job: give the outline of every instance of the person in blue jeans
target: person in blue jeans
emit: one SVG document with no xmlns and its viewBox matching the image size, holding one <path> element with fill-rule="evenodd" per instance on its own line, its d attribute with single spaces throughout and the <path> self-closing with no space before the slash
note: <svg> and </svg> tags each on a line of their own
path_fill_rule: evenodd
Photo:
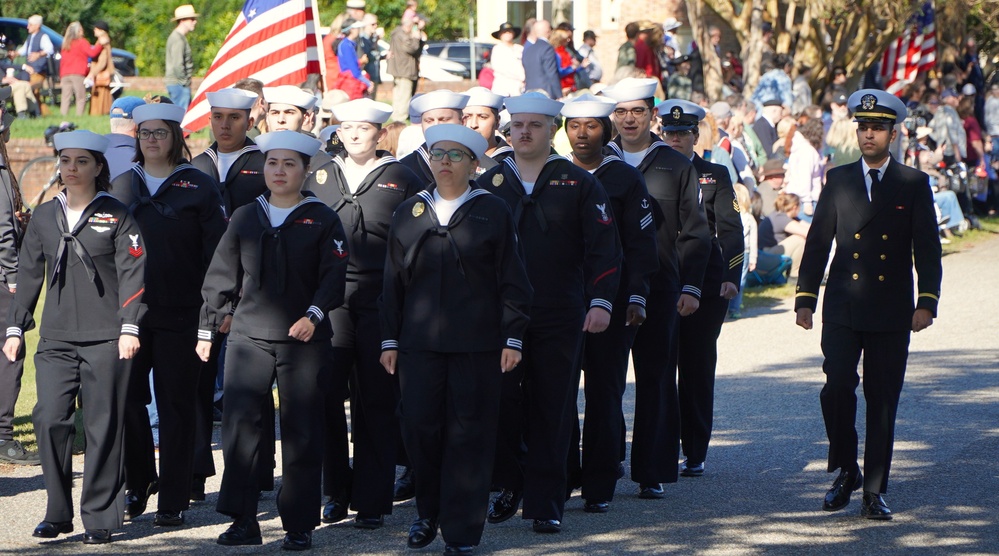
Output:
<svg viewBox="0 0 999 556">
<path fill-rule="evenodd" d="M 193 74 L 193 58 L 191 48 L 186 38 L 187 34 L 196 28 L 198 15 L 192 5 L 186 4 L 176 8 L 172 21 L 176 22 L 176 27 L 167 40 L 165 58 L 165 82 L 170 99 L 174 104 L 187 109 L 191 101 L 191 81 Z"/>
</svg>

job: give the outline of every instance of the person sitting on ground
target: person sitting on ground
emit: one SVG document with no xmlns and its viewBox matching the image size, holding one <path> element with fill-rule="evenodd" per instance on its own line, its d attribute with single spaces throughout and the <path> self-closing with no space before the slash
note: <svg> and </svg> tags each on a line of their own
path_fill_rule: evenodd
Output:
<svg viewBox="0 0 999 556">
<path fill-rule="evenodd" d="M 789 256 L 793 262 L 789 276 L 793 279 L 797 278 L 809 225 L 798 218 L 801 207 L 799 196 L 789 193 L 780 193 L 774 205 L 776 210 L 763 219 L 759 224 L 759 233 L 758 242 L 759 248 L 768 253 Z"/>
</svg>

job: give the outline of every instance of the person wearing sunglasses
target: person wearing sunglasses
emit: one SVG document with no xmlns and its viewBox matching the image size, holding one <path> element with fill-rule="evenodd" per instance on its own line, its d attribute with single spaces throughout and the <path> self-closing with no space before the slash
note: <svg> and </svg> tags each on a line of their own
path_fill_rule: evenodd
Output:
<svg viewBox="0 0 999 556">
<path fill-rule="evenodd" d="M 417 519 L 410 528 L 407 546 L 415 550 L 429 545 L 440 531 L 446 545 L 445 554 L 467 554 L 480 542 L 486 517 L 498 425 L 502 376 L 518 365 L 529 318 L 532 289 L 524 266 L 513 218 L 505 201 L 472 181 L 480 158 L 484 157 L 487 143 L 476 131 L 453 123 L 430 127 L 426 135 L 434 184 L 397 207 L 390 232 L 381 308 L 382 340 L 381 362 L 388 373 L 400 377 L 403 437 L 415 476 Z"/>
<path fill-rule="evenodd" d="M 135 165 L 113 181 L 113 194 L 130 208 L 152 255 L 148 258 L 145 301 L 149 309 L 139 333 L 142 346 L 133 362 L 126 413 L 126 467 L 128 487 L 125 511 L 126 519 L 133 519 L 144 513 L 149 495 L 158 490 L 158 507 L 153 523 L 157 526 L 182 526 L 192 489 L 204 493 L 205 476 L 214 475 L 214 466 L 193 481 L 195 444 L 191 435 L 198 425 L 210 427 L 203 438 L 210 443 L 211 421 L 197 421 L 196 406 L 212 406 L 212 389 L 199 393 L 199 380 L 214 382 L 215 370 L 204 368 L 192 349 L 197 340 L 198 314 L 201 304 L 200 287 L 218 242 L 227 227 L 217 181 L 189 163 L 190 154 L 180 124 L 185 114 L 182 107 L 163 102 L 136 106 L 131 115 L 137 127 Z M 152 433 L 145 409 L 150 400 L 149 377 L 151 372 L 159 415 L 159 472 L 158 486 Z"/>
<path fill-rule="evenodd" d="M 616 154 L 643 174 L 653 203 L 660 269 L 653 278 L 646 306 L 647 319 L 638 330 L 632 349 L 632 355 L 636 380 L 636 402 L 631 458 L 631 479 L 639 484 L 639 497 L 646 499 L 662 499 L 665 495 L 662 484 L 678 481 L 679 440 L 675 348 L 678 317 L 690 315 L 698 309 L 704 273 L 710 252 L 711 241 L 706 219 L 699 201 L 698 174 L 690 161 L 650 132 L 651 125 L 657 114 L 654 110 L 654 95 L 658 81 L 650 78 L 626 78 L 601 93 L 617 102 L 611 119 L 619 133 L 608 145 Z"/>
<path fill-rule="evenodd" d="M 305 186 L 339 214 L 347 231 L 349 247 L 348 280 L 344 305 L 331 312 L 334 357 L 330 389 L 326 403 L 326 448 L 323 493 L 329 497 L 323 511 L 323 521 L 331 524 L 347 517 L 348 506 L 356 511 L 354 526 L 363 529 L 378 529 L 383 525 L 383 516 L 392 512 L 398 447 L 401 443 L 400 425 L 396 412 L 399 400 L 398 378 L 385 373 L 378 360 L 380 355 L 378 310 L 377 299 L 381 293 L 388 234 L 392 215 L 400 203 L 424 189 L 425 182 L 386 151 L 377 150 L 377 144 L 387 133 L 382 127 L 391 115 L 392 106 L 369 99 L 357 99 L 333 107 L 334 118 L 342 122 L 336 132 L 345 150 L 309 177 Z M 348 379 L 351 405 L 351 431 L 354 467 L 350 473 L 344 402 L 348 395 Z"/>
<path fill-rule="evenodd" d="M 609 510 L 616 486 L 623 457 L 620 453 L 625 425 L 622 405 L 629 363 L 629 355 L 637 330 L 644 320 L 651 278 L 659 268 L 652 203 L 642 173 L 603 149 L 613 136 L 610 116 L 617 104 L 612 100 L 587 94 L 565 104 L 561 112 L 572 151 L 568 158 L 577 166 L 593 174 L 605 188 L 610 199 L 611 214 L 618 229 L 624 255 L 621 280 L 608 329 L 601 334 L 587 334 L 584 342 L 583 371 L 585 375 L 585 428 L 582 432 L 583 452 L 580 462 L 579 443 L 570 444 L 569 490 L 581 485 L 586 513 L 604 513 Z M 579 418 L 574 419 L 578 436 Z"/>
<path fill-rule="evenodd" d="M 657 107 L 662 123 L 665 143 L 690 160 L 697 171 L 704 210 L 711 236 L 710 256 L 705 273 L 699 309 L 692 314 L 679 319 L 677 357 L 680 441 L 685 460 L 679 474 L 685 477 L 703 476 L 713 420 L 713 396 L 717 355 L 717 342 L 730 300 L 738 294 L 744 253 L 743 229 L 729 172 L 725 166 L 709 162 L 694 152 L 694 146 L 700 137 L 698 125 L 707 113 L 702 107 L 686 100 L 666 100 Z"/>
</svg>

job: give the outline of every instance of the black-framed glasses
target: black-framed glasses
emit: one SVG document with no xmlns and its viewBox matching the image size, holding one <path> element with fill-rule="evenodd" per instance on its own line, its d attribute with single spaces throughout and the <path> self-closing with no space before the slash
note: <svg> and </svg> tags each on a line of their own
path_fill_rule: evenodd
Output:
<svg viewBox="0 0 999 556">
<path fill-rule="evenodd" d="M 451 162 L 459 162 L 466 156 L 473 160 L 473 155 L 459 149 L 453 149 L 446 151 L 439 149 L 433 149 L 429 151 L 430 159 L 434 161 L 442 161 L 446 154 Z"/>
<path fill-rule="evenodd" d="M 169 130 L 160 128 L 153 130 L 143 129 L 138 132 L 138 138 L 141 140 L 147 140 L 152 137 L 158 140 L 165 140 L 169 134 Z"/>
<path fill-rule="evenodd" d="M 680 138 L 692 135 L 695 131 L 692 129 L 686 129 L 682 130 L 677 130 L 663 131 L 662 134 L 664 137 L 673 138 Z"/>
<path fill-rule="evenodd" d="M 624 118 L 629 113 L 635 117 L 639 118 L 643 117 L 649 113 L 648 107 L 642 106 L 640 107 L 635 107 L 630 109 L 624 108 L 618 108 L 614 110 L 614 114 L 618 117 Z"/>
</svg>

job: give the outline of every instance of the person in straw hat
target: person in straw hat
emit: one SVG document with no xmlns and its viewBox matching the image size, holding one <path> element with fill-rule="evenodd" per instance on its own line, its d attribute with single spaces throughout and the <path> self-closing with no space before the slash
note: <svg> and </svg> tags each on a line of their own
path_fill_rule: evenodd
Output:
<svg viewBox="0 0 999 556">
<path fill-rule="evenodd" d="M 199 16 L 192 5 L 186 4 L 176 7 L 172 21 L 176 23 L 175 28 L 168 37 L 166 45 L 165 62 L 165 82 L 171 101 L 186 110 L 191 102 L 191 83 L 194 68 L 192 50 L 185 36 L 196 28 Z"/>
</svg>

